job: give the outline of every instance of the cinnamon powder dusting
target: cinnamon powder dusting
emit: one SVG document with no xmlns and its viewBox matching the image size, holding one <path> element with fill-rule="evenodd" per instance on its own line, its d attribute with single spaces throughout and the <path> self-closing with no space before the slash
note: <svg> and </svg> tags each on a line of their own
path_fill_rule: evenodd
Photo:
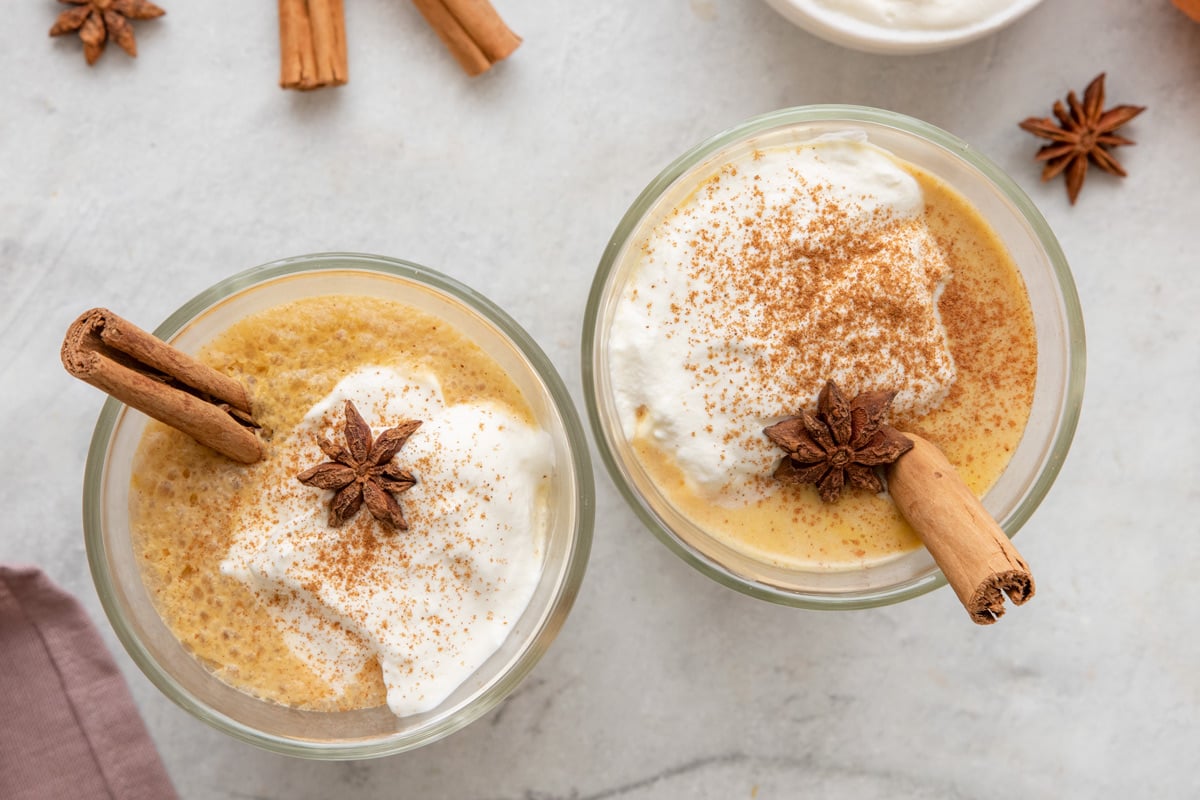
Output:
<svg viewBox="0 0 1200 800">
<path fill-rule="evenodd" d="M 359 514 L 310 553 L 315 574 L 291 587 L 281 586 L 267 596 L 221 570 L 237 529 L 271 530 L 285 522 L 277 503 L 261 501 L 279 491 L 304 493 L 304 506 L 323 518 L 319 491 L 296 482 L 295 476 L 321 458 L 320 450 L 282 448 L 284 436 L 350 372 L 364 364 L 414 364 L 437 377 L 448 405 L 486 401 L 523 425 L 533 423 L 532 414 L 513 381 L 486 353 L 451 327 L 408 306 L 373 298 L 332 296 L 301 301 L 267 311 L 234 325 L 200 353 L 200 359 L 250 385 L 265 429 L 271 430 L 271 458 L 248 469 L 232 464 L 167 427 L 151 422 L 135 458 L 130 507 L 132 534 L 146 586 L 165 622 L 185 647 L 228 683 L 258 696 L 308 710 L 339 710 L 383 704 L 387 688 L 377 659 L 331 661 L 321 669 L 296 654 L 294 640 L 303 639 L 314 646 L 333 641 L 348 652 L 366 652 L 361 636 L 346 624 L 309 617 L 283 632 L 279 620 L 299 622 L 295 612 L 325 587 L 367 600 L 370 579 L 386 574 L 389 565 L 411 571 L 417 598 L 430 598 L 443 589 L 450 598 L 487 591 L 510 575 L 484 534 L 465 533 L 448 544 L 427 534 L 435 517 L 472 504 L 481 531 L 501 526 L 494 507 L 510 499 L 487 450 L 460 456 L 456 468 L 478 472 L 486 486 L 472 502 L 457 496 L 452 485 L 423 479 L 432 468 L 430 452 L 406 443 L 401 464 L 422 479 L 422 497 L 403 509 L 411 529 L 400 536 L 383 530 L 371 514 Z M 474 621 L 443 608 L 422 610 L 428 632 L 413 635 L 407 644 L 438 656 L 453 633 Z M 402 613 L 380 622 L 381 635 L 400 638 Z M 405 417 L 371 418 L 377 432 Z M 480 612 L 500 626 L 499 612 Z M 476 635 L 476 646 L 494 634 Z"/>
<path fill-rule="evenodd" d="M 261 599 L 274 586 L 294 588 L 271 599 L 274 621 L 308 662 L 335 688 L 351 681 L 366 661 L 379 661 L 390 707 L 400 716 L 432 709 L 504 640 L 506 627 L 520 615 L 536 577 L 537 547 L 525 517 L 537 503 L 527 473 L 530 464 L 541 464 L 544 435 L 495 406 L 470 404 L 444 407 L 436 386 L 386 370 L 364 370 L 341 383 L 327 402 L 340 410 L 343 395 L 353 395 L 369 384 L 374 393 L 361 414 L 381 427 L 400 424 L 397 414 L 414 412 L 427 421 L 412 430 L 402 452 L 405 467 L 419 477 L 404 495 L 407 528 L 401 536 L 368 513 L 327 525 L 315 490 L 294 480 L 295 467 L 313 457 L 314 441 L 341 425 L 341 415 L 326 411 L 320 432 L 294 436 L 271 453 L 272 468 L 260 482 L 261 500 L 237 526 L 234 546 L 223 569 L 256 587 Z M 287 509 L 278 524 L 264 509 Z M 521 474 L 503 474 L 517 464 Z M 386 445 L 388 432 L 377 438 Z"/>
<path fill-rule="evenodd" d="M 631 403 L 626 426 L 636 458 L 675 509 L 720 542 L 767 564 L 785 567 L 847 569 L 887 560 L 918 547 L 920 542 L 885 495 L 854 493 L 832 508 L 821 503 L 812 487 L 780 487 L 769 478 L 777 457 L 760 430 L 801 408 L 813 410 L 820 387 L 831 378 L 852 392 L 899 389 L 891 418 L 894 425 L 932 439 L 946 452 L 973 491 L 982 495 L 1002 472 L 1022 435 L 1032 402 L 1038 360 L 1033 318 L 1020 274 L 994 230 L 962 196 L 936 178 L 888 156 L 888 167 L 916 185 L 916 206 L 853 195 L 845 185 L 792 165 L 785 181 L 778 174 L 782 148 L 750 153 L 719 169 L 665 215 L 639 244 L 638 269 L 645 278 L 625 291 L 641 314 L 615 317 L 614 327 L 635 320 L 628 352 L 649 350 L 657 340 L 688 354 L 684 366 L 695 390 L 670 394 L 671 404 L 687 413 L 657 418 L 642 400 Z M 634 357 L 625 373 L 654 379 L 667 365 Z M 664 303 L 662 289 L 673 263 L 686 275 L 686 286 Z M 762 454 L 756 473 L 739 491 L 731 477 L 739 460 L 746 463 Z M 715 433 L 717 449 L 703 450 L 695 442 Z M 709 421 L 696 424 L 691 408 L 698 405 Z M 708 473 L 697 472 L 696 463 L 711 465 Z"/>
<path fill-rule="evenodd" d="M 702 345 L 709 332 L 720 329 L 733 339 L 766 343 L 751 352 L 712 347 L 685 368 L 701 375 L 722 376 L 724 389 L 704 395 L 705 408 L 711 415 L 761 405 L 763 397 L 782 414 L 801 400 L 810 404 L 831 372 L 852 376 L 854 391 L 888 388 L 877 376 L 904 375 L 895 388 L 909 392 L 899 405 L 912 409 L 914 393 L 929 376 L 954 373 L 945 341 L 929 302 L 950 271 L 939 251 L 926 247 L 923 219 L 898 216 L 878 207 L 866 213 L 834 202 L 829 185 L 808 183 L 801 174 L 792 173 L 794 203 L 778 204 L 757 188 L 730 201 L 716 199 L 717 178 L 700 190 L 709 197 L 701 212 L 691 205 L 676 212 L 685 217 L 695 214 L 715 217 L 688 243 L 693 252 L 685 265 L 693 286 L 684 303 L 671 305 L 670 336 L 684 331 L 692 345 Z M 909 273 L 911 280 L 896 280 L 897 272 Z M 653 261 L 655 250 L 647 247 L 647 256 Z"/>
</svg>

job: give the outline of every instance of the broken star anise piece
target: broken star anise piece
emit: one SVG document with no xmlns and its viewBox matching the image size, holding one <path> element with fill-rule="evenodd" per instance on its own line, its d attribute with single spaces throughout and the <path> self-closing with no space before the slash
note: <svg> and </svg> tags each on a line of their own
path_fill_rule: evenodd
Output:
<svg viewBox="0 0 1200 800">
<path fill-rule="evenodd" d="M 1115 131 L 1145 110 L 1143 106 L 1121 105 L 1104 111 L 1105 93 L 1105 74 L 1101 73 L 1087 86 L 1081 103 L 1073 90 L 1067 94 L 1067 107 L 1060 100 L 1054 103 L 1053 112 L 1058 122 L 1048 118 L 1029 118 L 1018 124 L 1020 128 L 1051 142 L 1037 151 L 1036 160 L 1045 162 L 1041 180 L 1047 181 L 1064 172 L 1069 200 L 1074 204 L 1083 185 L 1089 162 L 1112 175 L 1124 177 L 1127 173 L 1109 150 L 1114 147 L 1135 144 L 1132 140 L 1115 135 Z"/>
<path fill-rule="evenodd" d="M 883 491 L 884 486 L 874 467 L 892 463 L 913 446 L 913 442 L 895 429 L 882 423 L 896 392 L 877 391 L 863 392 L 848 402 L 833 381 L 828 381 L 819 394 L 817 415 L 803 411 L 765 429 L 764 434 L 787 453 L 773 474 L 775 478 L 784 482 L 815 485 L 824 502 L 836 502 L 846 484 L 876 493 Z"/>
<path fill-rule="evenodd" d="M 88 65 L 94 64 L 103 52 L 107 40 L 111 38 L 132 57 L 136 57 L 137 49 L 133 29 L 128 20 L 133 19 L 150 19 L 164 15 L 166 11 L 147 0 L 58 0 L 73 6 L 60 14 L 50 31 L 51 37 L 77 31 L 84 45 L 84 52 Z"/>
<path fill-rule="evenodd" d="M 372 515 L 386 526 L 396 530 L 408 530 L 401 508 L 393 495 L 403 493 L 417 483 L 411 473 L 396 466 L 391 460 L 422 423 L 414 420 L 405 421 L 373 438 L 371 430 L 352 402 L 347 399 L 345 406 L 344 447 L 319 437 L 318 442 L 321 449 L 331 460 L 309 469 L 297 476 L 302 483 L 319 488 L 337 491 L 330 505 L 329 526 L 339 527 L 355 515 L 364 502 Z"/>
</svg>

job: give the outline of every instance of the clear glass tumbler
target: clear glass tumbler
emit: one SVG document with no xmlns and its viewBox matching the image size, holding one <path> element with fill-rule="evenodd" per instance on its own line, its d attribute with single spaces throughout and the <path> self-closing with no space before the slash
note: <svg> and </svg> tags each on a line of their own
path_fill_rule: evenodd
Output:
<svg viewBox="0 0 1200 800">
<path fill-rule="evenodd" d="M 488 299 L 448 277 L 409 262 L 369 255 L 330 253 L 287 258 L 234 275 L 197 296 L 171 315 L 154 333 L 189 353 L 244 316 L 301 298 L 331 294 L 364 295 L 400 301 L 442 319 L 470 338 L 502 366 L 525 395 L 539 424 L 553 439 L 556 468 L 551 480 L 542 572 L 534 596 L 502 646 L 440 706 L 424 714 L 398 718 L 386 707 L 331 713 L 296 710 L 257 698 L 221 682 L 182 646 L 160 618 L 144 585 L 132 547 L 129 526 L 129 493 L 132 459 L 148 419 L 110 398 L 103 408 L 89 450 L 84 487 L 84 524 L 87 552 L 97 591 L 114 629 L 133 659 L 158 688 L 193 715 L 235 737 L 276 752 L 317 759 L 359 759 L 398 753 L 435 741 L 477 719 L 509 694 L 548 648 L 563 623 L 581 584 L 590 547 L 594 512 L 594 486 L 586 440 L 571 399 L 553 365 L 529 335 Z"/>
<path fill-rule="evenodd" d="M 616 304 L 637 261 L 637 246 L 647 230 L 727 161 L 761 148 L 802 143 L 828 134 L 861 133 L 868 141 L 947 182 L 975 206 L 1000 236 L 1022 274 L 1032 307 L 1038 347 L 1037 385 L 1027 429 L 1003 474 L 982 500 L 1010 537 L 1021 528 L 1045 496 L 1062 466 L 1077 424 L 1084 382 L 1085 346 L 1081 309 L 1067 262 L 1049 226 L 1027 196 L 998 167 L 966 143 L 927 123 L 888 111 L 852 106 L 812 106 L 783 110 L 753 118 L 694 147 L 666 168 L 639 196 L 620 222 L 602 257 L 590 292 L 584 324 L 582 354 L 586 401 L 598 449 L 617 486 L 651 532 L 688 563 L 723 584 L 753 596 L 783 604 L 820 609 L 862 608 L 903 601 L 945 584 L 944 578 L 924 548 L 887 561 L 845 571 L 788 569 L 763 563 L 724 544 L 682 515 L 648 477 L 623 433 L 616 412 L 609 359 L 609 341 Z"/>
</svg>

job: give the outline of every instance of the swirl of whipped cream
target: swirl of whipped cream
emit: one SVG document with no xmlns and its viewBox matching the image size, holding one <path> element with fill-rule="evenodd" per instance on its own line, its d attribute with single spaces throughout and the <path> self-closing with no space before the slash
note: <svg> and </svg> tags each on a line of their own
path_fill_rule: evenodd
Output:
<svg viewBox="0 0 1200 800">
<path fill-rule="evenodd" d="M 541 573 L 545 491 L 554 464 L 550 436 L 492 403 L 446 404 L 435 376 L 370 366 L 350 374 L 310 410 L 298 427 L 273 441 L 263 478 L 252 487 L 221 571 L 246 583 L 267 607 L 294 653 L 336 690 L 342 690 L 375 660 L 381 667 L 390 710 L 401 716 L 430 711 L 442 702 L 500 647 L 532 598 Z M 327 459 L 317 447 L 317 435 L 339 440 L 344 401 L 351 400 L 376 432 L 410 418 L 423 422 L 395 458 L 416 476 L 417 484 L 399 497 L 410 530 L 393 532 L 382 528 L 365 510 L 337 529 L 327 525 L 329 493 L 300 483 L 295 477 L 302 469 Z"/>
<path fill-rule="evenodd" d="M 610 373 L 617 411 L 626 436 L 652 444 L 680 468 L 693 489 L 720 502 L 753 500 L 755 484 L 779 456 L 760 431 L 767 425 L 802 408 L 812 408 L 820 388 L 831 378 L 850 394 L 870 389 L 899 390 L 892 413 L 918 415 L 940 404 L 957 376 L 936 303 L 950 271 L 944 254 L 923 221 L 924 198 L 919 184 L 889 153 L 849 135 L 758 151 L 721 165 L 633 245 L 634 266 L 616 305 L 608 345 Z"/>
</svg>

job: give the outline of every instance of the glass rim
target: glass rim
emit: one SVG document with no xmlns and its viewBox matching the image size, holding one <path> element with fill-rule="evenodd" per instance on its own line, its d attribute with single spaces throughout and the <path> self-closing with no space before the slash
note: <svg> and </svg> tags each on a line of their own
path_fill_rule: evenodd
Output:
<svg viewBox="0 0 1200 800">
<path fill-rule="evenodd" d="M 597 449 L 615 486 L 648 530 L 687 564 L 722 585 L 748 595 L 782 605 L 819 610 L 850 610 L 888 605 L 912 599 L 947 584 L 941 569 L 894 585 L 839 593 L 800 592 L 745 578 L 692 547 L 670 529 L 625 477 L 599 407 L 596 369 L 598 321 L 608 282 L 623 248 L 656 201 L 684 174 L 727 146 L 780 127 L 808 122 L 862 122 L 888 127 L 923 138 L 978 170 L 1017 210 L 1032 229 L 1051 266 L 1062 303 L 1068 348 L 1066 386 L 1048 455 L 1031 486 L 1001 527 L 1011 539 L 1040 505 L 1060 471 L 1076 430 L 1081 409 L 1086 367 L 1086 350 L 1082 311 L 1075 283 L 1065 256 L 1047 221 L 1022 189 L 993 162 L 963 140 L 927 122 L 892 111 L 857 105 L 822 104 L 787 108 L 752 117 L 703 140 L 672 161 L 639 194 L 619 222 L 605 248 L 591 286 L 583 320 L 581 370 L 587 414 Z"/>
<path fill-rule="evenodd" d="M 1013 0 L 1012 4 L 983 19 L 968 24 L 942 29 L 897 29 L 858 19 L 818 5 L 810 0 L 766 0 L 781 14 L 802 28 L 828 41 L 843 45 L 840 39 L 851 40 L 853 44 L 843 46 L 857 47 L 869 52 L 904 54 L 920 54 L 951 48 L 986 37 L 1012 24 L 1039 5 L 1044 0 Z"/>
<path fill-rule="evenodd" d="M 166 341 L 207 310 L 242 291 L 276 279 L 309 273 L 353 271 L 403 278 L 457 300 L 479 314 L 513 344 L 547 390 L 550 402 L 561 420 L 574 472 L 575 522 L 561 580 L 537 629 L 531 633 L 524 649 L 491 686 L 455 712 L 413 732 L 367 741 L 320 742 L 266 733 L 216 710 L 179 684 L 150 651 L 128 623 L 106 562 L 101 509 L 103 481 L 112 439 L 128 407 L 110 396 L 104 403 L 90 441 L 83 484 L 83 528 L 89 568 L 103 608 L 117 636 L 137 666 L 164 695 L 198 719 L 239 740 L 279 754 L 321 760 L 357 760 L 401 753 L 431 743 L 467 726 L 503 701 L 534 667 L 558 633 L 577 596 L 589 558 L 594 527 L 595 505 L 594 478 L 583 427 L 575 406 L 557 369 L 534 339 L 498 305 L 465 284 L 429 268 L 401 259 L 353 252 L 323 252 L 275 260 L 231 275 L 194 296 L 152 331 Z"/>
</svg>

